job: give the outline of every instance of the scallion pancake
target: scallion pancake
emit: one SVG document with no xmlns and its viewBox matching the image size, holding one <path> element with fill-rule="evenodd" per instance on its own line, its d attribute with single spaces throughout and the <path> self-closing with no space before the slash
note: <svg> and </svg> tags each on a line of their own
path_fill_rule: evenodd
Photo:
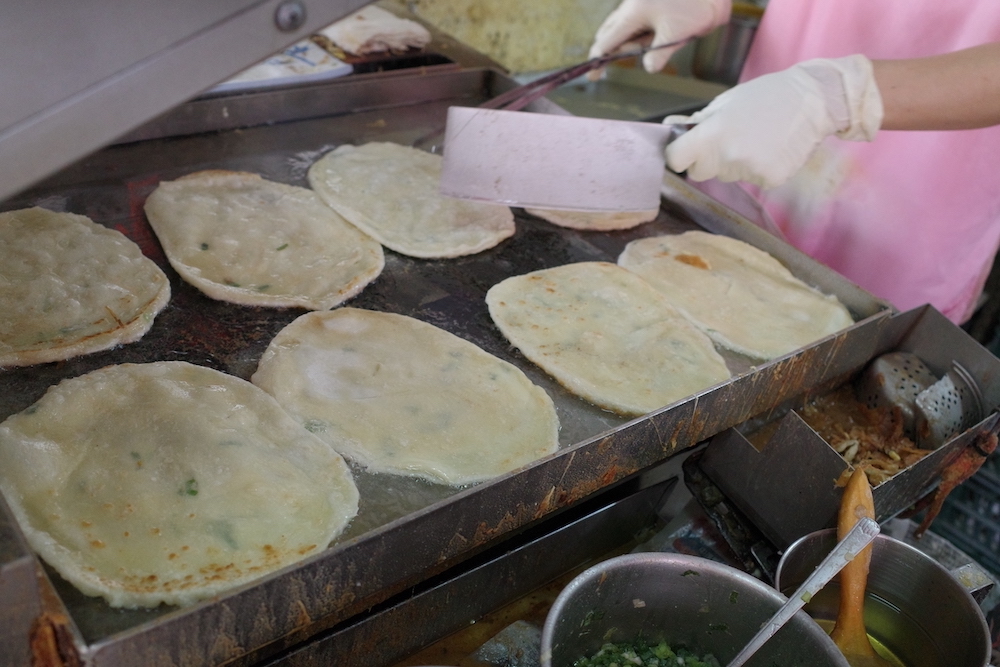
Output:
<svg viewBox="0 0 1000 667">
<path fill-rule="evenodd" d="M 139 340 L 151 327 L 155 317 L 170 300 L 170 285 L 164 272 L 151 260 L 144 256 L 136 244 L 118 231 L 104 227 L 81 215 L 55 212 L 36 207 L 0 213 L 0 314 L 0 366 L 23 366 L 63 360 Z"/>
<path fill-rule="evenodd" d="M 557 450 L 559 422 L 550 397 L 514 366 L 435 326 L 407 316 L 343 307 L 334 311 L 310 313 L 299 317 L 274 337 L 251 381 L 275 396 L 290 414 L 334 448 L 369 471 L 418 477 L 437 483 L 463 485 L 481 481 L 515 470 Z"/>
<path fill-rule="evenodd" d="M 581 262 L 538 271 L 506 279 L 489 289 L 486 299 L 490 315 L 504 336 L 529 359 L 575 394 L 599 406 L 624 415 L 641 415 L 705 390 L 731 377 L 729 370 L 709 338 L 682 316 L 665 298 L 635 274 L 608 262 Z"/>
<path fill-rule="evenodd" d="M 847 309 L 833 296 L 824 294 L 795 277 L 788 269 L 769 254 L 745 242 L 721 235 L 689 230 L 683 234 L 652 237 L 630 242 L 618 259 L 618 264 L 641 276 L 686 316 L 721 346 L 756 358 L 769 359 L 786 354 L 851 325 L 854 321 Z"/>
<path fill-rule="evenodd" d="M 211 597 L 325 549 L 358 511 L 358 492 L 344 459 L 287 415 L 273 398 L 247 381 L 214 370 L 181 362 L 113 365 L 57 384 L 32 406 L 0 423 L 0 489 L 32 547 L 63 577 L 87 595 L 104 597 L 114 607 L 152 607 L 161 603 L 183 605 Z"/>
</svg>

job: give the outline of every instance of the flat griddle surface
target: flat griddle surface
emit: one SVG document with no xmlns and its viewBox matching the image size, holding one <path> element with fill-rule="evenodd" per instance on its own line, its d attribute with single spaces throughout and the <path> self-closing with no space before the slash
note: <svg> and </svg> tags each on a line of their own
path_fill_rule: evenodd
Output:
<svg viewBox="0 0 1000 667">
<path fill-rule="evenodd" d="M 278 182 L 307 187 L 306 171 L 314 161 L 340 144 L 385 141 L 409 144 L 432 131 L 448 104 L 431 104 L 413 108 L 381 110 L 260 127 L 133 143 L 111 147 L 72 167 L 29 192 L 3 204 L 4 211 L 34 205 L 81 214 L 127 235 L 170 277 L 172 297 L 147 334 L 138 342 L 62 362 L 0 371 L 0 419 L 28 407 L 55 383 L 111 364 L 162 361 L 187 361 L 249 379 L 271 338 L 306 309 L 249 307 L 213 300 L 182 280 L 171 267 L 143 213 L 143 203 L 159 182 L 204 169 L 246 170 Z M 441 327 L 520 367 L 553 397 L 561 422 L 560 443 L 567 446 L 624 423 L 625 419 L 575 398 L 517 352 L 494 327 L 484 301 L 487 289 L 508 277 L 572 262 L 598 260 L 614 262 L 626 243 L 634 238 L 695 228 L 663 213 L 653 222 L 626 232 L 584 233 L 555 226 L 516 209 L 516 235 L 484 253 L 454 259 L 420 260 L 385 249 L 386 263 L 382 275 L 345 305 L 407 315 Z M 355 469 L 362 495 L 361 511 L 341 540 L 353 537 L 454 493 L 457 489 L 397 476 L 371 475 Z M 79 606 L 82 629 L 91 641 L 116 628 L 98 619 L 92 624 L 85 619 L 100 616 L 101 603 L 61 587 Z M 146 616 L 147 612 L 112 614 L 121 619 Z"/>
<path fill-rule="evenodd" d="M 752 415 L 839 366 L 828 358 L 813 370 L 797 372 L 793 387 L 785 379 L 795 360 L 785 362 L 758 383 L 750 360 L 722 351 L 733 372 L 747 381 L 701 404 L 711 412 L 704 416 L 697 401 L 652 420 L 627 420 L 573 396 L 517 352 L 492 324 L 484 300 L 488 288 L 508 277 L 577 261 L 613 261 L 631 239 L 700 228 L 683 211 L 666 200 L 656 220 L 631 230 L 616 232 L 584 232 L 558 227 L 516 209 L 516 234 L 492 249 L 465 258 L 420 260 L 386 250 L 385 271 L 346 305 L 408 315 L 443 328 L 518 366 L 553 398 L 561 424 L 560 447 L 577 450 L 520 474 L 464 490 L 396 476 L 374 475 L 355 470 L 361 494 L 361 511 L 345 534 L 324 555 L 299 570 L 270 577 L 262 590 L 244 590 L 223 604 L 229 615 L 220 620 L 217 600 L 185 609 L 113 610 L 99 599 L 85 597 L 50 572 L 56 588 L 86 644 L 104 643 L 104 650 L 145 650 L 149 664 L 173 664 L 188 656 L 207 663 L 218 647 L 211 638 L 190 635 L 209 621 L 233 636 L 231 648 L 220 653 L 226 661 L 310 625 L 325 614 L 354 613 L 356 600 L 405 585 L 425 569 L 437 569 L 464 553 L 619 480 Z M 388 141 L 409 145 L 442 127 L 449 104 L 477 104 L 488 92 L 480 80 L 453 85 L 454 93 L 423 101 L 349 113 L 309 114 L 270 124 L 142 140 L 106 148 L 1 205 L 3 211 L 36 205 L 85 215 L 132 238 L 169 275 L 173 296 L 146 336 L 136 343 L 62 362 L 0 370 L 0 419 L 28 407 L 54 384 L 113 363 L 179 360 L 207 366 L 248 380 L 273 335 L 306 310 L 246 307 L 213 300 L 180 279 L 170 266 L 142 211 L 145 199 L 158 183 L 204 169 L 246 170 L 275 181 L 307 187 L 306 170 L 323 154 L 342 144 Z M 409 553 L 413 565 L 396 579 L 387 569 L 400 545 L 416 546 L 425 534 L 428 541 Z M 274 606 L 271 634 L 247 627 L 260 613 L 259 604 Z M 263 101 L 273 105 L 308 98 L 306 89 L 271 95 Z M 302 581 L 326 580 L 333 593 L 303 592 Z M 342 596 L 336 587 L 347 581 L 361 581 L 355 597 Z M 285 609 L 304 609 L 303 620 L 284 618 Z M 167 650 L 156 642 L 169 640 L 180 644 Z M 415 85 L 396 79 L 391 89 Z M 226 101 L 203 102 L 215 111 Z M 336 82 L 322 93 L 335 96 Z M 296 116 L 286 110 L 275 117 Z"/>
</svg>

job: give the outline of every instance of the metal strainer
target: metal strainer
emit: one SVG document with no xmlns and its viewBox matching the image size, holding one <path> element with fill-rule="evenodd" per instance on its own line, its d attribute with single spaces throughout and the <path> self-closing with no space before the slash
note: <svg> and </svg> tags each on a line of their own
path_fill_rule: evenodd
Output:
<svg viewBox="0 0 1000 667">
<path fill-rule="evenodd" d="M 875 358 L 858 379 L 855 388 L 858 399 L 872 409 L 899 407 L 902 414 L 904 431 L 912 440 L 915 436 L 916 408 L 915 403 L 917 396 L 937 381 L 937 377 L 918 356 L 907 352 L 891 352 Z"/>
<path fill-rule="evenodd" d="M 939 380 L 918 395 L 915 400 L 916 410 L 916 442 L 919 447 L 929 449 L 936 449 L 966 429 L 979 421 L 982 417 L 982 398 L 979 388 L 968 372 L 958 362 L 953 362 L 953 367 Z"/>
<path fill-rule="evenodd" d="M 871 408 L 899 408 L 902 416 L 904 432 L 921 448 L 936 449 L 956 435 L 979 421 L 982 414 L 982 397 L 976 382 L 957 361 L 944 377 L 939 379 L 918 356 L 912 353 L 898 351 L 882 355 L 873 360 L 857 380 L 855 387 L 857 398 Z"/>
</svg>

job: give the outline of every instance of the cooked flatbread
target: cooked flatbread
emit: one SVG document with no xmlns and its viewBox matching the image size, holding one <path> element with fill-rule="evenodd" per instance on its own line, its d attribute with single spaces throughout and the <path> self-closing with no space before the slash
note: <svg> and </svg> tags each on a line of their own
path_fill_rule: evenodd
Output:
<svg viewBox="0 0 1000 667">
<path fill-rule="evenodd" d="M 551 399 L 516 367 L 491 355 L 471 343 L 434 326 L 406 316 L 343 307 L 335 311 L 302 315 L 278 334 L 265 353 L 251 381 L 272 394 L 299 421 L 347 457 L 371 471 L 418 477 L 448 485 L 463 485 L 481 481 L 521 467 L 557 450 L 559 424 Z"/>
<path fill-rule="evenodd" d="M 251 173 L 211 170 L 193 173 L 174 181 L 161 182 L 145 201 L 145 212 L 170 262 L 181 277 L 214 299 L 252 306 L 301 307 L 316 310 L 330 309 L 353 297 L 380 274 L 385 264 L 381 245 L 344 220 L 309 189 L 269 181 Z"/>
<path fill-rule="evenodd" d="M 461 200 L 439 195 L 442 156 L 393 143 L 375 142 L 358 146 L 342 145 L 316 162 L 307 173 L 311 187 L 338 213 L 388 248 L 405 255 L 421 258 L 447 258 L 473 254 L 495 246 L 515 233 L 513 214 L 507 206 Z"/>
<path fill-rule="evenodd" d="M 659 212 L 659 208 L 646 211 L 598 212 L 526 208 L 527 213 L 541 218 L 555 225 L 585 231 L 602 231 L 623 230 L 632 228 L 655 219 Z"/>
<path fill-rule="evenodd" d="M 99 225 L 83 215 L 53 212 L 37 207 L 0 213 L 0 331 L 0 366 L 23 366 L 63 360 L 138 340 L 151 328 L 155 316 L 170 300 L 170 288 L 167 277 L 154 262 L 144 256 L 137 245 L 119 232 Z"/>
<path fill-rule="evenodd" d="M 338 47 L 349 53 L 360 55 L 390 51 L 400 52 L 413 48 L 423 48 L 431 39 L 430 32 L 423 26 L 415 21 L 398 17 L 394 14 L 374 5 L 369 5 L 322 29 L 318 32 L 329 39 Z"/>
<path fill-rule="evenodd" d="M 789 270 L 769 254 L 737 239 L 699 231 L 690 231 L 681 234 L 646 238 L 629 243 L 618 259 L 619 264 L 644 278 L 692 321 L 720 345 L 754 358 L 769 359 L 786 354 L 851 325 L 854 321 L 847 309 L 834 297 L 820 292 L 793 276 Z"/>
<path fill-rule="evenodd" d="M 572 392 L 601 407 L 626 415 L 641 415 L 697 393 L 729 378 L 731 373 L 709 339 L 682 316 L 662 295 L 633 273 L 607 262 L 583 262 L 537 271 L 503 280 L 488 291 L 486 301 L 491 317 L 505 337 L 527 357 Z"/>
<path fill-rule="evenodd" d="M 32 547 L 67 580 L 87 595 L 102 596 L 114 607 L 151 607 L 162 603 L 184 605 L 218 594 L 324 549 L 358 511 L 358 493 L 346 463 L 339 455 L 289 417 L 271 397 L 248 382 L 214 370 L 178 361 L 112 366 L 64 381 L 49 390 L 36 404 L 0 423 L 0 488 Z"/>
</svg>

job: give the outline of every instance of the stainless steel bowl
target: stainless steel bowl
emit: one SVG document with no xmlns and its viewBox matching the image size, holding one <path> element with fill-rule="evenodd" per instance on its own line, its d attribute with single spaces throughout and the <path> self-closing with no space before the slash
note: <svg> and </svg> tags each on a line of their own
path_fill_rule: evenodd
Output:
<svg viewBox="0 0 1000 667">
<path fill-rule="evenodd" d="M 568 667 L 577 659 L 595 653 L 605 642 L 643 640 L 685 647 L 700 654 L 711 653 L 724 665 L 731 660 L 786 600 L 772 588 L 740 570 L 703 558 L 669 553 L 639 553 L 615 557 L 592 567 L 573 579 L 554 602 L 544 624 L 541 641 L 541 662 L 544 667 Z M 827 665 L 846 667 L 848 663 L 823 630 L 807 615 L 801 611 L 749 660 L 747 666 L 820 667 Z"/>
<path fill-rule="evenodd" d="M 950 572 L 924 553 L 900 541 L 883 534 L 876 537 L 873 547 L 865 608 L 865 624 L 871 636 L 908 667 L 983 667 L 988 664 L 991 650 L 988 627 L 981 609 L 972 596 Z M 831 529 L 808 534 L 788 547 L 779 564 L 776 579 L 777 588 L 787 593 L 794 591 L 836 543 L 836 531 Z M 836 579 L 810 600 L 804 610 L 821 622 L 833 623 L 839 608 L 839 586 Z"/>
</svg>

